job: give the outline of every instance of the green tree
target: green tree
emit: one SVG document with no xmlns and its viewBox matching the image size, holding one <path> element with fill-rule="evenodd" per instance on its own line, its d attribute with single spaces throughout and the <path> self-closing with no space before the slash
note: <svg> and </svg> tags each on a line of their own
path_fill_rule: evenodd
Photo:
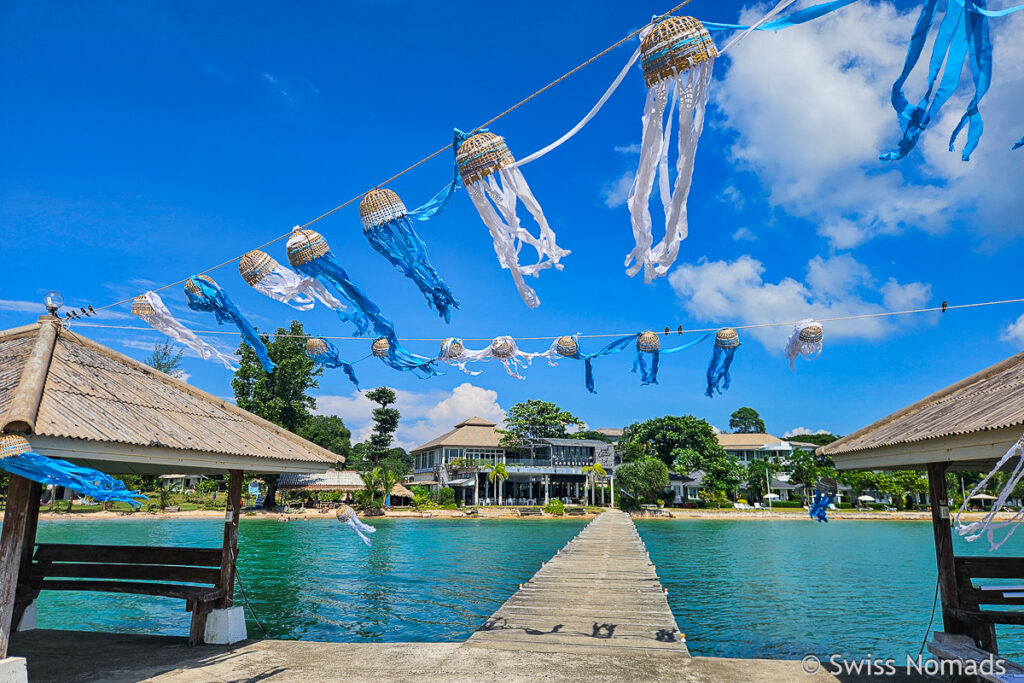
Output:
<svg viewBox="0 0 1024 683">
<path fill-rule="evenodd" d="M 621 489 L 630 493 L 638 499 L 653 503 L 662 495 L 669 483 L 669 471 L 667 465 L 657 457 L 645 456 L 636 461 L 623 465 L 616 470 L 616 479 Z"/>
<path fill-rule="evenodd" d="M 706 489 L 719 492 L 728 497 L 735 498 L 739 487 L 743 482 L 746 476 L 746 467 L 734 456 L 724 453 L 705 458 L 700 468 L 704 473 L 703 483 Z"/>
<path fill-rule="evenodd" d="M 488 472 L 487 476 L 488 480 L 494 488 L 494 495 L 500 506 L 501 500 L 498 494 L 498 485 L 504 482 L 508 477 L 508 472 L 504 463 L 487 464 L 484 469 Z"/>
<path fill-rule="evenodd" d="M 379 405 L 371 412 L 374 426 L 366 452 L 366 456 L 371 466 L 376 467 L 387 457 L 390 451 L 394 433 L 397 429 L 400 417 L 400 413 L 397 409 L 390 407 L 398 398 L 392 389 L 385 387 L 379 387 L 365 393 L 366 398 Z"/>
<path fill-rule="evenodd" d="M 498 431 L 502 434 L 500 441 L 501 445 L 509 449 L 521 449 L 529 446 L 538 439 L 547 438 L 568 438 L 567 427 L 572 426 L 584 427 L 584 423 L 577 417 L 552 403 L 538 400 L 528 400 L 513 405 L 507 412 L 505 420 L 506 429 Z"/>
<path fill-rule="evenodd" d="M 763 500 L 765 495 L 769 493 L 768 486 L 768 478 L 779 471 L 779 465 L 764 458 L 755 458 L 747 465 L 746 474 L 746 489 L 748 497 L 751 503 Z"/>
<path fill-rule="evenodd" d="M 579 431 L 571 434 L 571 438 L 600 441 L 607 443 L 611 443 L 611 439 L 606 435 L 600 432 L 593 430 L 588 430 L 584 431 Z"/>
<path fill-rule="evenodd" d="M 805 502 L 807 488 L 814 487 L 822 476 L 825 476 L 827 472 L 809 452 L 798 448 L 794 450 L 785 463 L 785 468 L 789 473 L 791 482 L 801 485 L 801 501 Z"/>
<path fill-rule="evenodd" d="M 928 490 L 927 477 L 921 472 L 904 470 L 887 472 L 880 476 L 876 477 L 878 490 L 892 497 L 894 506 L 898 508 L 910 507 L 909 495 L 923 493 Z"/>
<path fill-rule="evenodd" d="M 735 433 L 757 433 L 762 434 L 767 432 L 766 427 L 764 422 L 757 411 L 749 407 L 741 407 L 732 413 L 730 417 L 729 428 Z"/>
<path fill-rule="evenodd" d="M 603 478 L 607 477 L 607 472 L 599 462 L 595 462 L 594 464 L 586 466 L 581 469 L 581 473 L 587 477 L 588 490 L 590 495 L 591 505 L 595 504 L 595 497 L 596 489 L 595 482 L 598 477 Z"/>
<path fill-rule="evenodd" d="M 155 344 L 151 355 L 144 363 L 155 369 L 166 374 L 171 374 L 180 368 L 183 353 L 183 349 L 177 347 L 169 339 Z"/>
<path fill-rule="evenodd" d="M 878 485 L 879 474 L 871 471 L 845 471 L 839 473 L 837 478 L 843 483 L 850 486 L 853 502 L 867 490 L 881 490 Z"/>
<path fill-rule="evenodd" d="M 311 415 L 297 431 L 298 435 L 334 453 L 342 456 L 347 460 L 352 456 L 351 433 L 340 417 L 332 415 Z M 340 464 L 339 469 L 345 465 Z"/>
<path fill-rule="evenodd" d="M 413 456 L 400 447 L 392 447 L 388 451 L 381 463 L 399 477 L 403 477 L 411 473 L 413 468 L 414 460 Z"/>
<path fill-rule="evenodd" d="M 689 415 L 683 416 L 665 416 L 633 424 L 625 429 L 621 441 L 625 462 L 630 455 L 630 460 L 638 459 L 640 454 L 657 457 L 667 466 L 674 466 L 679 459 L 688 457 L 699 462 L 689 463 L 696 465 L 704 459 L 717 457 L 724 454 L 713 429 L 705 420 Z M 697 455 L 692 457 L 691 452 Z"/>
<path fill-rule="evenodd" d="M 818 446 L 823 446 L 831 443 L 842 437 L 829 433 L 820 433 L 816 434 L 798 434 L 788 438 L 797 441 L 814 444 Z"/>
<path fill-rule="evenodd" d="M 239 346 L 240 366 L 232 381 L 232 388 L 239 407 L 295 433 L 307 423 L 315 406 L 315 399 L 308 395 L 308 391 L 319 386 L 316 378 L 322 374 L 322 369 L 304 352 L 304 332 L 301 323 L 293 321 L 288 329 L 278 328 L 272 341 L 263 335 L 270 359 L 278 366 L 272 374 L 264 371 L 255 352 L 246 343 Z M 262 477 L 267 483 L 265 507 L 275 507 L 278 475 L 267 474 Z"/>
</svg>

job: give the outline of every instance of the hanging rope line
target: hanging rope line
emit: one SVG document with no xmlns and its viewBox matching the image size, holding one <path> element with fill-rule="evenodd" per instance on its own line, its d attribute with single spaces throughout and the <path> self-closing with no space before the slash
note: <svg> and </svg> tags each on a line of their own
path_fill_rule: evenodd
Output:
<svg viewBox="0 0 1024 683">
<path fill-rule="evenodd" d="M 640 34 L 646 26 L 660 21 L 693 1 L 685 0 L 667 11 L 577 66 L 475 128 L 471 132 L 475 132 L 488 126 L 518 109 L 535 98 Z M 397 179 L 452 148 L 452 143 L 448 144 L 370 188 L 374 189 L 385 186 Z M 305 229 L 359 200 L 370 190 L 366 190 L 298 227 Z M 195 274 L 204 275 L 242 259 L 243 253 Z M 292 231 L 286 232 L 254 248 L 260 250 L 272 245 L 290 236 Z M 94 309 L 99 311 L 130 303 L 135 295 Z M 190 278 L 186 278 L 149 290 L 157 292 L 183 284 Z"/>
<path fill-rule="evenodd" d="M 877 318 L 993 306 L 1020 303 L 1024 303 L 1024 298 L 953 305 L 894 311 L 885 311 L 854 315 L 814 318 L 819 322 L 833 322 Z M 738 325 L 721 325 L 711 328 L 683 329 L 683 333 L 692 333 L 697 334 L 715 332 L 723 327 L 730 327 L 736 330 L 755 329 L 773 327 L 792 326 L 802 321 L 785 321 Z M 73 321 L 61 321 L 66 328 L 79 327 L 120 330 L 153 333 L 152 328 Z M 313 337 L 333 340 L 366 342 L 368 337 L 275 334 L 274 337 L 307 339 Z M 628 332 L 573 335 L 581 338 L 608 338 L 634 334 L 636 330 Z M 544 341 L 559 338 L 560 334 L 537 336 L 513 337 L 518 341 Z M 451 337 L 424 338 L 402 338 L 397 341 L 406 342 L 443 342 Z M 195 330 L 200 334 L 238 335 L 238 331 L 222 330 Z M 465 341 L 490 342 L 493 337 L 484 338 L 461 338 Z"/>
</svg>

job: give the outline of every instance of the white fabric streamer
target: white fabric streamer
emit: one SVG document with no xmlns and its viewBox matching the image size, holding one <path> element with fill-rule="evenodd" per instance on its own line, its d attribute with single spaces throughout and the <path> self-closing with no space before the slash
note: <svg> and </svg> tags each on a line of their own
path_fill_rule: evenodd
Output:
<svg viewBox="0 0 1024 683">
<path fill-rule="evenodd" d="M 519 372 L 530 366 L 535 358 L 546 358 L 550 364 L 555 365 L 550 361 L 558 355 L 555 350 L 556 342 L 546 351 L 541 353 L 526 352 L 519 350 L 515 340 L 509 336 L 499 336 L 494 339 L 488 347 L 477 350 L 465 348 L 459 356 L 445 360 L 451 364 L 455 365 L 468 374 L 480 374 L 465 369 L 465 364 L 469 362 L 481 362 L 493 359 L 500 361 L 510 376 L 521 380 L 526 379 Z M 511 349 L 508 357 L 502 358 L 495 355 L 495 349 L 507 349 Z"/>
<path fill-rule="evenodd" d="M 820 327 L 820 323 L 811 319 L 805 319 L 796 323 L 790 336 L 785 349 L 785 354 L 790 364 L 792 370 L 795 370 L 795 361 L 797 357 L 801 355 L 808 361 L 812 360 L 822 353 L 823 345 L 822 339 L 815 342 L 805 342 L 800 339 L 801 332 L 808 326 L 816 326 Z"/>
<path fill-rule="evenodd" d="M 143 294 L 153 311 L 152 313 L 138 313 L 139 317 L 156 329 L 177 342 L 193 350 L 204 360 L 215 360 L 220 362 L 228 369 L 232 371 L 238 370 L 239 357 L 222 353 L 194 333 L 173 317 L 160 297 L 153 290 Z"/>
<path fill-rule="evenodd" d="M 723 54 L 733 46 L 742 40 L 759 27 L 765 23 L 773 19 L 784 10 L 797 1 L 795 0 L 781 0 L 777 5 L 758 21 L 739 34 L 734 36 L 718 53 Z"/>
<path fill-rule="evenodd" d="M 347 309 L 343 303 L 334 297 L 319 280 L 307 277 L 302 277 L 293 271 L 278 263 L 258 281 L 250 286 L 269 297 L 286 304 L 298 310 L 305 311 L 311 310 L 314 306 L 314 298 L 333 310 L 343 311 Z"/>
<path fill-rule="evenodd" d="M 645 283 L 665 274 L 677 258 L 680 243 L 688 234 L 686 203 L 690 189 L 697 146 L 702 131 L 714 60 L 710 58 L 685 71 L 675 74 L 649 87 L 642 123 L 643 127 L 639 167 L 628 198 L 628 203 L 636 246 L 625 259 L 626 273 L 632 277 L 643 269 Z M 665 216 L 665 237 L 655 246 L 649 204 L 656 176 Z M 675 105 L 679 110 L 678 152 L 674 187 L 670 190 L 668 155 L 671 142 L 672 119 Z M 671 97 L 672 106 L 668 106 Z"/>
<path fill-rule="evenodd" d="M 525 303 L 532 308 L 539 306 L 540 301 L 534 290 L 525 283 L 523 275 L 538 275 L 539 271 L 553 267 L 560 270 L 564 267 L 558 261 L 571 252 L 558 247 L 555 235 L 521 172 L 512 166 L 498 170 L 501 182 L 492 174 L 483 179 L 466 186 L 466 190 L 483 221 L 488 226 L 499 262 L 502 267 L 511 271 L 515 285 Z M 520 199 L 540 227 L 540 233 L 536 237 L 520 224 L 516 211 L 516 204 Z M 519 255 L 523 242 L 532 246 L 538 251 L 538 262 L 523 267 L 519 262 Z"/>
<path fill-rule="evenodd" d="M 1024 508 L 1013 515 L 1010 520 L 1001 522 L 994 521 L 997 514 L 1005 505 L 1013 490 L 1024 477 L 1024 444 L 1021 439 L 1014 443 L 998 462 L 991 472 L 966 496 L 956 515 L 956 532 L 970 542 L 975 540 L 985 533 L 990 544 L 990 551 L 997 550 L 1010 538 L 1018 526 L 1024 519 Z M 993 476 L 1015 457 L 1018 459 L 1006 483 L 993 503 L 989 512 L 979 521 L 968 524 L 961 523 L 961 516 L 966 510 L 971 498 L 981 491 Z M 997 542 L 994 537 L 994 530 L 1010 526 L 1009 531 Z"/>
</svg>

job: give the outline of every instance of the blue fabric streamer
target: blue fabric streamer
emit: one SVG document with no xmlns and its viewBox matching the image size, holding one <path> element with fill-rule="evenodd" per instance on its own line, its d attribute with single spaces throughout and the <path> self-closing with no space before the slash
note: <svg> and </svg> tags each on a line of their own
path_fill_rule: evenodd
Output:
<svg viewBox="0 0 1024 683">
<path fill-rule="evenodd" d="M 442 279 L 428 259 L 425 244 L 417 234 L 409 217 L 413 214 L 407 214 L 365 230 L 364 233 L 373 248 L 384 257 L 398 270 L 417 285 L 431 307 L 435 309 L 446 322 L 451 322 L 451 307 L 458 308 L 459 304 L 450 288 Z M 435 207 L 439 213 L 447 199 Z"/>
<path fill-rule="evenodd" d="M 234 323 L 241 333 L 243 338 L 256 353 L 264 370 L 269 373 L 273 372 L 276 366 L 269 357 L 266 347 L 256 331 L 230 299 L 227 294 L 218 285 L 200 277 L 192 276 L 189 281 L 200 290 L 201 295 L 197 296 L 187 288 L 185 290 L 189 308 L 196 311 L 214 313 L 219 324 L 229 322 Z"/>
<path fill-rule="evenodd" d="M 1023 137 L 1017 141 L 1013 146 L 1011 149 L 1014 150 L 1024 147 L 1024 137 Z"/>
<path fill-rule="evenodd" d="M 721 348 L 715 344 L 712 357 L 707 370 L 707 384 L 706 395 L 711 398 L 716 390 L 720 394 L 730 387 L 731 381 L 730 368 L 738 346 L 730 348 Z"/>
<path fill-rule="evenodd" d="M 1002 9 L 1003 10 L 990 10 L 986 8 L 983 1 L 980 5 L 970 0 L 954 0 L 961 6 L 971 12 L 990 17 L 1002 17 L 1019 11 L 1024 10 L 1024 5 L 1020 5 Z"/>
<path fill-rule="evenodd" d="M 799 10 L 775 20 L 766 23 L 754 29 L 761 31 L 776 31 L 813 20 L 853 3 L 858 0 L 834 0 Z M 710 30 L 747 30 L 750 26 L 712 22 L 701 22 Z"/>
<path fill-rule="evenodd" d="M 393 323 L 381 313 L 380 308 L 356 285 L 350 280 L 346 272 L 333 256 L 332 251 L 328 252 L 306 263 L 293 263 L 294 267 L 306 276 L 318 278 L 322 281 L 333 286 L 358 308 L 379 335 L 388 340 L 390 346 L 388 356 L 382 360 L 394 369 L 401 370 L 419 369 L 427 376 L 438 374 L 431 365 L 432 359 L 423 358 L 410 353 L 399 344 Z"/>
<path fill-rule="evenodd" d="M 566 357 L 578 360 L 583 360 L 585 364 L 585 383 L 587 390 L 591 393 L 596 393 L 593 374 L 593 360 L 608 355 L 619 352 L 628 346 L 637 339 L 639 333 L 628 335 L 614 340 L 596 352 L 588 354 L 580 352 L 578 346 L 576 354 Z"/>
<path fill-rule="evenodd" d="M 327 368 L 335 369 L 339 368 L 343 370 L 354 385 L 359 389 L 359 383 L 351 364 L 341 358 L 339 350 L 333 343 L 326 339 L 320 339 L 328 347 L 325 352 L 317 354 L 309 354 L 312 359 L 317 363 Z"/>
<path fill-rule="evenodd" d="M 975 11 L 984 8 L 984 0 L 972 1 L 970 10 L 961 2 L 951 2 L 947 6 L 934 43 L 930 60 L 926 92 L 917 106 L 911 105 L 903 90 L 907 78 L 919 60 L 935 17 L 938 0 L 926 0 L 915 26 L 908 49 L 903 70 L 892 86 L 891 100 L 901 126 L 902 136 L 895 151 L 882 155 L 880 159 L 886 161 L 901 159 L 914 149 L 920 136 L 955 91 L 959 83 L 964 62 L 968 61 L 975 87 L 975 93 L 963 117 L 951 136 L 950 149 L 963 126 L 968 126 L 968 138 L 962 154 L 963 160 L 968 160 L 979 141 L 983 128 L 978 106 L 990 84 L 992 51 L 986 15 Z"/>
<path fill-rule="evenodd" d="M 810 517 L 820 522 L 828 523 L 827 514 L 828 506 L 833 503 L 833 496 L 817 489 L 814 500 L 809 512 Z"/>
<path fill-rule="evenodd" d="M 636 349 L 632 368 L 631 372 L 636 372 L 639 366 L 642 384 L 657 384 L 657 377 L 661 355 L 670 355 L 690 348 L 702 342 L 708 338 L 710 334 L 705 335 L 689 343 L 672 348 L 662 349 L 652 352 L 644 352 Z M 652 357 L 650 366 L 649 367 L 644 356 L 647 353 L 651 353 Z"/>
<path fill-rule="evenodd" d="M 141 507 L 142 503 L 135 498 L 149 499 L 139 491 L 128 491 L 123 482 L 97 470 L 75 465 L 64 460 L 48 458 L 30 451 L 0 459 L 0 467 L 10 473 L 47 485 L 61 486 L 101 501 L 127 502 L 134 507 Z"/>
</svg>

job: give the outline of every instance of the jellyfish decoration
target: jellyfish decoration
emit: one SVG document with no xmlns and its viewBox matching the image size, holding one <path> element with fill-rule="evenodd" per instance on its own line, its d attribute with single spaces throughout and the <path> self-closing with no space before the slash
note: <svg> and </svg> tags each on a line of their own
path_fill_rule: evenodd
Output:
<svg viewBox="0 0 1024 683">
<path fill-rule="evenodd" d="M 579 345 L 578 336 L 563 336 L 558 338 L 553 345 L 554 350 L 559 356 L 572 359 L 583 360 L 585 365 L 585 386 L 590 393 L 596 393 L 593 372 L 593 361 L 597 358 L 616 353 L 626 348 L 638 338 L 639 333 L 621 337 L 612 341 L 595 353 L 583 353 Z"/>
<path fill-rule="evenodd" d="M 986 476 L 965 497 L 957 513 L 955 526 L 957 533 L 970 543 L 985 535 L 990 545 L 990 551 L 998 550 L 1012 535 L 1024 518 L 1024 507 L 1017 511 L 1008 519 L 996 521 L 997 516 L 1024 478 L 1024 438 L 1017 440 L 1005 453 Z M 966 524 L 962 522 L 961 517 L 968 509 L 972 498 L 983 491 L 998 472 L 1006 474 L 1006 480 L 990 509 L 980 520 Z M 1009 529 L 998 540 L 995 535 L 996 530 L 1005 528 Z"/>
<path fill-rule="evenodd" d="M 521 172 L 514 165 L 515 161 L 503 138 L 485 130 L 480 130 L 468 135 L 456 129 L 454 146 L 458 171 L 466 190 L 483 221 L 489 229 L 497 257 L 502 268 L 510 270 L 517 290 L 528 307 L 535 308 L 541 303 L 535 291 L 525 283 L 524 275 L 538 276 L 540 271 L 549 268 L 562 269 L 561 259 L 571 252 L 557 246 L 555 235 Z M 521 224 L 515 208 L 520 200 L 539 226 L 539 233 L 535 237 Z M 519 259 L 522 244 L 528 244 L 536 250 L 538 258 L 536 263 L 521 266 Z"/>
<path fill-rule="evenodd" d="M 189 306 L 192 310 L 214 313 L 219 324 L 230 322 L 235 324 L 247 344 L 255 351 L 264 370 L 269 373 L 274 371 L 276 366 L 269 357 L 265 344 L 254 329 L 227 295 L 212 278 L 206 275 L 191 276 L 186 282 L 184 287 Z"/>
<path fill-rule="evenodd" d="M 441 374 L 433 368 L 433 363 L 436 359 L 427 358 L 413 354 L 400 345 L 392 342 L 386 337 L 381 336 L 374 340 L 371 346 L 371 354 L 393 369 L 400 371 L 412 371 L 423 379 Z"/>
<path fill-rule="evenodd" d="M 442 279 L 428 259 L 425 245 L 414 229 L 412 220 L 426 220 L 440 213 L 447 203 L 456 183 L 454 182 L 425 205 L 409 212 L 399 196 L 389 189 L 374 189 L 367 193 L 360 202 L 359 210 L 365 236 L 375 250 L 383 256 L 400 272 L 415 283 L 430 305 L 446 322 L 450 322 L 452 308 L 458 308 L 459 304 L 452 291 Z"/>
<path fill-rule="evenodd" d="M 347 313 L 345 304 L 335 298 L 319 280 L 311 277 L 302 277 L 293 271 L 281 265 L 271 255 L 259 250 L 253 250 L 243 255 L 239 261 L 239 272 L 243 279 L 256 291 L 301 311 L 311 310 L 317 300 L 336 312 L 343 322 L 356 322 L 360 316 Z"/>
<path fill-rule="evenodd" d="M 690 348 L 704 341 L 710 335 L 708 334 L 682 345 L 669 348 L 662 348 L 658 334 L 652 331 L 644 331 L 631 338 L 636 338 L 634 362 L 631 371 L 635 373 L 639 367 L 642 384 L 658 384 L 657 378 L 661 356 L 673 354 Z M 647 355 L 651 356 L 649 366 Z M 622 339 L 616 341 L 622 342 Z"/>
<path fill-rule="evenodd" d="M 367 546 L 371 546 L 371 539 L 365 534 L 373 534 L 377 529 L 359 520 L 354 510 L 349 505 L 343 505 L 336 510 L 336 517 L 338 521 L 352 529 L 363 541 Z"/>
<path fill-rule="evenodd" d="M 709 398 L 713 397 L 715 390 L 720 394 L 729 388 L 731 383 L 730 369 L 736 350 L 740 345 L 739 336 L 734 328 L 722 328 L 716 332 L 713 353 L 707 371 L 707 387 L 705 393 Z"/>
<path fill-rule="evenodd" d="M 815 495 L 813 503 L 809 510 L 810 517 L 820 522 L 828 523 L 827 514 L 830 505 L 832 505 L 838 490 L 837 482 L 833 478 L 823 477 L 816 485 Z"/>
<path fill-rule="evenodd" d="M 20 435 L 6 434 L 0 436 L 0 468 L 8 472 L 45 485 L 62 486 L 83 495 L 102 501 L 125 502 L 134 507 L 141 507 L 142 503 L 137 499 L 148 500 L 140 491 L 128 491 L 123 482 L 95 469 L 79 466 L 63 460 L 45 457 L 32 451 L 31 443 Z"/>
<path fill-rule="evenodd" d="M 474 355 L 479 352 L 471 352 L 467 355 L 467 350 L 462 340 L 458 338 L 451 337 L 444 340 L 441 345 L 438 358 L 442 361 L 457 368 L 468 375 L 475 376 L 481 374 L 482 371 L 476 371 L 470 370 L 466 367 L 466 363 L 475 359 Z"/>
<path fill-rule="evenodd" d="M 521 380 L 526 378 L 519 373 L 529 366 L 536 357 L 549 357 L 549 352 L 533 353 L 521 351 L 513 338 L 509 336 L 500 336 L 495 338 L 486 348 L 474 350 L 463 347 L 457 358 L 456 363 L 478 362 L 487 361 L 494 359 L 500 361 L 509 375 Z M 448 354 L 452 353 L 454 342 L 448 346 Z M 442 356 L 444 353 L 444 344 L 442 344 Z"/>
<path fill-rule="evenodd" d="M 681 241 L 686 238 L 688 231 L 686 205 L 692 178 L 694 159 L 703 124 L 714 59 L 719 55 L 711 36 L 700 21 L 691 17 L 669 16 L 654 25 L 641 40 L 641 65 L 648 92 L 642 122 L 642 136 L 639 166 L 627 200 L 636 247 L 626 257 L 627 274 L 632 277 L 643 270 L 646 283 L 664 275 L 676 259 Z M 650 197 L 657 177 L 665 220 L 665 235 L 658 244 L 654 244 Z M 669 159 L 674 111 L 679 108 L 679 126 L 674 184 L 670 187 Z"/>
<path fill-rule="evenodd" d="M 941 3 L 936 0 L 925 0 L 911 37 L 903 69 L 892 86 L 891 99 L 902 133 L 896 150 L 882 155 L 881 160 L 901 160 L 914 149 L 921 135 L 938 116 L 942 107 L 956 91 L 966 64 L 973 82 L 973 95 L 949 139 L 949 151 L 953 151 L 957 139 L 966 127 L 967 137 L 960 156 L 966 162 L 979 143 L 984 128 L 978 105 L 991 85 L 993 55 L 988 20 L 1024 9 L 1024 5 L 998 10 L 987 10 L 985 0 L 951 0 Z M 931 49 L 926 90 L 919 103 L 914 106 L 904 91 L 904 85 L 921 57 L 933 25 L 939 22 Z M 941 22 L 936 16 L 942 10 Z M 1021 147 L 1023 140 L 1012 147 Z"/>
<path fill-rule="evenodd" d="M 801 355 L 808 361 L 812 360 L 822 353 L 823 341 L 823 331 L 820 323 L 814 320 L 806 319 L 795 324 L 786 346 L 785 353 L 792 370 L 795 370 L 795 360 Z"/>
<path fill-rule="evenodd" d="M 318 364 L 324 367 L 333 369 L 340 368 L 345 372 L 349 379 L 358 389 L 359 383 L 351 364 L 340 357 L 340 352 L 332 342 L 324 338 L 312 337 L 305 342 L 305 353 Z"/>
<path fill-rule="evenodd" d="M 238 369 L 239 356 L 226 354 L 219 351 L 175 319 L 161 299 L 155 292 L 150 291 L 136 297 L 132 302 L 131 313 L 135 315 L 157 330 L 179 343 L 191 349 L 204 360 L 215 360 L 221 362 L 227 369 L 234 371 Z"/>
</svg>

